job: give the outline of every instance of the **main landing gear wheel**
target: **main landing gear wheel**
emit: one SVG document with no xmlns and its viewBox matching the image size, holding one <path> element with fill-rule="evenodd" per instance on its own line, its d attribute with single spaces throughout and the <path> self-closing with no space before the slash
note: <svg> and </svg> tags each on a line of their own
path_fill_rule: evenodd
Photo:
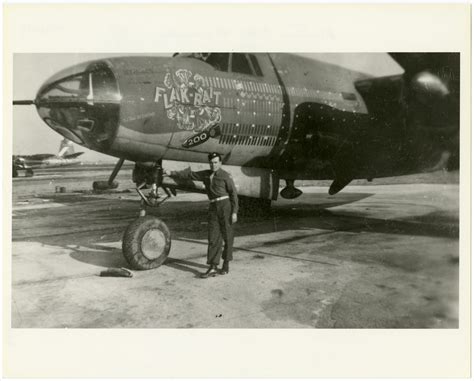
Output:
<svg viewBox="0 0 474 381">
<path fill-rule="evenodd" d="M 169 253 L 171 245 L 171 235 L 169 230 L 165 223 L 156 217 L 152 216 L 140 217 L 131 223 L 126 230 L 123 237 L 122 249 L 125 257 L 131 267 L 137 270 L 146 270 L 158 267 L 164 263 Z"/>
<path fill-rule="evenodd" d="M 34 173 L 32 169 L 27 169 L 25 173 L 25 177 L 33 177 Z"/>
<path fill-rule="evenodd" d="M 108 181 L 94 181 L 93 184 L 93 190 L 98 191 L 103 191 L 112 189 L 116 189 L 118 187 L 118 183 L 114 181 L 109 183 Z"/>
</svg>

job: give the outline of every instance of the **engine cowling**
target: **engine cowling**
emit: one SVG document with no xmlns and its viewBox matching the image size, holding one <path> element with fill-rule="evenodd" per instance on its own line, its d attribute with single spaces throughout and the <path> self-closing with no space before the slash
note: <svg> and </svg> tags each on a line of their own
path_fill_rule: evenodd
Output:
<svg viewBox="0 0 474 381">
<path fill-rule="evenodd" d="M 239 196 L 244 196 L 248 197 L 272 200 L 276 200 L 278 196 L 279 186 L 279 178 L 273 170 L 261 168 L 223 165 L 222 168 L 232 176 Z M 196 181 L 174 177 L 163 177 L 163 185 L 165 186 L 188 191 L 199 192 L 205 192 L 204 184 L 200 181 Z M 163 167 L 168 170 L 183 171 L 199 171 L 209 169 L 209 165 L 198 163 L 185 163 L 169 161 L 163 161 Z"/>
</svg>

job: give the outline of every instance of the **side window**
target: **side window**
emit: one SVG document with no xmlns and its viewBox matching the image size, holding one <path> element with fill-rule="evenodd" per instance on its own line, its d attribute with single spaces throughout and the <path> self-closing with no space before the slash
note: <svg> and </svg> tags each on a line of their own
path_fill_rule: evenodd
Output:
<svg viewBox="0 0 474 381">
<path fill-rule="evenodd" d="M 263 76 L 263 74 L 260 67 L 257 59 L 255 55 L 253 54 L 252 54 L 247 55 L 249 56 L 253 67 L 256 75 L 259 76 Z"/>
<path fill-rule="evenodd" d="M 232 72 L 240 73 L 244 74 L 253 75 L 253 73 L 249 63 L 245 55 L 246 54 L 238 53 L 233 53 L 232 56 Z"/>
<path fill-rule="evenodd" d="M 212 53 L 205 59 L 205 63 L 206 62 L 215 68 L 216 70 L 223 71 L 227 72 L 228 70 L 229 56 L 231 55 L 228 53 Z"/>
</svg>

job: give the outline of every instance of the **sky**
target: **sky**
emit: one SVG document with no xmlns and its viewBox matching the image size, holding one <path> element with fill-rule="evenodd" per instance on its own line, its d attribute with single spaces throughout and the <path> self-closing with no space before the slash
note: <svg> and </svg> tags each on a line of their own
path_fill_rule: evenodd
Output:
<svg viewBox="0 0 474 381">
<path fill-rule="evenodd" d="M 92 53 L 88 54 L 64 53 L 36 53 L 32 54 L 26 53 L 14 54 L 13 65 L 13 100 L 33 100 L 38 90 L 45 81 L 60 70 L 86 61 L 117 56 L 132 55 L 125 53 L 108 54 Z M 13 106 L 13 154 L 22 155 L 41 153 L 57 153 L 62 137 L 47 126 L 38 115 L 35 106 Z M 399 67 L 385 54 L 373 53 L 370 61 L 360 59 L 361 52 L 342 55 L 337 53 L 329 54 L 314 53 L 303 55 L 344 66 L 359 71 L 380 75 L 385 75 L 399 71 Z M 81 159 L 85 162 L 114 162 L 116 158 L 95 152 L 83 147 L 75 145 L 75 152 L 85 152 Z M 146 55 L 162 56 L 167 54 L 152 54 L 146 53 Z"/>
</svg>

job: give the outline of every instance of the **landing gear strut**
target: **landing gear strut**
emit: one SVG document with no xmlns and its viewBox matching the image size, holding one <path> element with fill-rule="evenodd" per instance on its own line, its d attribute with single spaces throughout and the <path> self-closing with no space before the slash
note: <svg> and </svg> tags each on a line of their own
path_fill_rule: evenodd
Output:
<svg viewBox="0 0 474 381">
<path fill-rule="evenodd" d="M 108 180 L 106 181 L 97 181 L 93 182 L 93 189 L 96 191 L 102 191 L 106 190 L 115 189 L 118 187 L 118 183 L 114 181 L 124 162 L 123 158 L 117 162 Z"/>
<path fill-rule="evenodd" d="M 125 258 L 132 268 L 139 270 L 146 270 L 158 267 L 164 263 L 169 253 L 171 246 L 171 235 L 169 230 L 165 223 L 160 219 L 154 216 L 146 214 L 148 207 L 158 207 L 169 198 L 173 195 L 177 195 L 175 191 L 162 186 L 163 172 L 160 160 L 152 165 L 148 165 L 137 163 L 133 172 L 133 180 L 136 185 L 136 190 L 141 199 L 139 217 L 128 226 L 123 236 L 122 249 Z M 146 188 L 151 188 L 149 194 L 145 195 L 142 191 Z M 161 196 L 158 190 L 160 186 L 166 195 Z"/>
</svg>

